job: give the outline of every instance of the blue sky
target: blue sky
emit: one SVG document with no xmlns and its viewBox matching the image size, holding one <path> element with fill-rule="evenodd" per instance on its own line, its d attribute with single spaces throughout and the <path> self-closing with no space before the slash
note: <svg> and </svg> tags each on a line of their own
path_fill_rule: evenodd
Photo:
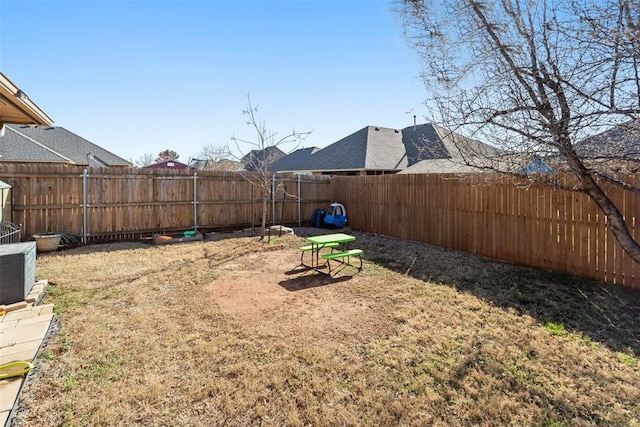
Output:
<svg viewBox="0 0 640 427">
<path fill-rule="evenodd" d="M 149 152 L 155 155 L 166 148 L 176 150 L 184 163 L 209 144 L 226 145 L 233 135 L 251 141 L 255 137 L 242 114 L 248 93 L 269 128 L 283 135 L 293 130 L 313 132 L 302 145 L 324 147 L 368 125 L 399 128 L 413 124 L 413 113 L 424 123 L 426 91 L 417 77 L 420 71 L 417 55 L 407 47 L 398 18 L 392 13 L 390 1 L 376 0 L 315 1 L 311 0 L 270 1 L 174 0 L 90 0 L 60 1 L 0 0 L 0 70 L 29 96 L 55 123 L 133 162 Z"/>
</svg>

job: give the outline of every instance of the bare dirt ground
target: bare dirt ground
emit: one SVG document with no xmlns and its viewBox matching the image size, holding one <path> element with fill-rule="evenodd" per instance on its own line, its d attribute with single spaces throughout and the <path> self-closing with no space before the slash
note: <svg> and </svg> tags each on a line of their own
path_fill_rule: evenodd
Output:
<svg viewBox="0 0 640 427">
<path fill-rule="evenodd" d="M 330 276 L 300 267 L 300 250 L 305 236 L 331 231 L 296 227 L 296 236 L 275 237 L 266 245 L 243 233 L 212 234 L 203 242 L 158 246 L 137 242 L 84 246 L 37 257 L 38 276 L 52 282 L 46 301 L 56 304 L 58 332 L 51 337 L 24 392 L 14 426 L 69 425 L 212 425 L 456 425 L 534 425 L 539 426 L 640 425 L 640 294 L 615 286 L 504 263 L 415 242 L 350 230 L 358 238 L 353 246 L 364 249 L 364 269 L 360 272 L 351 267 L 338 268 Z"/>
<path fill-rule="evenodd" d="M 367 275 L 357 275 L 358 271 L 352 267 L 345 267 L 329 276 L 324 276 L 299 265 L 300 256 L 299 252 L 289 252 L 285 258 L 281 252 L 257 253 L 244 256 L 241 264 L 230 262 L 225 264 L 221 270 L 225 280 L 213 283 L 207 287 L 212 302 L 218 305 L 223 311 L 236 317 L 244 323 L 265 333 L 276 334 L 281 337 L 310 343 L 318 341 L 352 339 L 356 336 L 371 336 L 379 334 L 385 327 L 385 322 L 370 309 L 368 301 L 353 296 L 348 300 L 344 298 L 343 288 L 367 279 Z M 268 283 L 278 284 L 278 287 L 259 285 Z M 246 269 L 247 263 L 255 265 L 253 269 Z M 292 322 L 291 319 L 304 319 L 304 321 Z M 305 254 L 305 261 L 309 262 L 309 254 Z"/>
</svg>

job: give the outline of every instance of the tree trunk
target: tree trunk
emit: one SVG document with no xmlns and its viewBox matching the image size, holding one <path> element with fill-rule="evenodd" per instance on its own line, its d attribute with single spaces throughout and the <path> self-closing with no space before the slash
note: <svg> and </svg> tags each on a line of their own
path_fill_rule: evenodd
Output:
<svg viewBox="0 0 640 427">
<path fill-rule="evenodd" d="M 592 176 L 586 169 L 573 150 L 566 156 L 571 168 L 578 178 L 585 191 L 591 198 L 606 216 L 610 230 L 621 247 L 636 263 L 640 263 L 640 245 L 634 239 L 630 232 L 624 217 L 620 211 L 597 183 Z"/>
<path fill-rule="evenodd" d="M 261 230 L 260 240 L 263 241 L 265 240 L 266 228 L 266 223 L 268 211 L 268 199 L 266 195 L 263 199 L 262 219 Z"/>
</svg>

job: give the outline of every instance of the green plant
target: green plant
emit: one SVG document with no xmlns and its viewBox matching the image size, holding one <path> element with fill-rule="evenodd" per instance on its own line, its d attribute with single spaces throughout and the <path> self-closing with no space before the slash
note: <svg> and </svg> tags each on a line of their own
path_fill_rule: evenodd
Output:
<svg viewBox="0 0 640 427">
<path fill-rule="evenodd" d="M 53 353 L 50 349 L 46 349 L 40 354 L 40 358 L 41 358 L 44 360 L 50 361 L 55 359 L 55 355 Z"/>
<path fill-rule="evenodd" d="M 564 327 L 561 323 L 557 323 L 549 322 L 544 325 L 544 329 L 551 334 L 557 336 L 562 336 L 567 334 L 567 332 Z"/>
<path fill-rule="evenodd" d="M 638 365 L 638 359 L 630 355 L 623 353 L 617 353 L 618 360 L 625 365 L 631 367 L 637 367 Z"/>
</svg>

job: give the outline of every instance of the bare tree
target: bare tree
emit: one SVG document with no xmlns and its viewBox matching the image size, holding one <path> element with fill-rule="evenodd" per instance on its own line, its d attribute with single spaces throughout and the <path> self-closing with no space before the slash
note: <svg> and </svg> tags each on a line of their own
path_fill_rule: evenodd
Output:
<svg viewBox="0 0 640 427">
<path fill-rule="evenodd" d="M 260 241 L 265 239 L 268 210 L 268 202 L 272 194 L 273 174 L 272 166 L 277 159 L 284 155 L 283 148 L 288 148 L 289 152 L 295 150 L 299 145 L 312 132 L 298 132 L 294 130 L 282 136 L 268 128 L 264 121 L 257 114 L 258 108 L 253 106 L 249 95 L 247 95 L 247 106 L 243 113 L 247 118 L 247 124 L 252 127 L 255 134 L 255 140 L 247 140 L 239 138 L 234 135 L 231 139 L 237 151 L 246 154 L 237 157 L 244 166 L 243 177 L 248 181 L 262 190 L 262 219 Z"/>
<path fill-rule="evenodd" d="M 232 171 L 240 169 L 240 163 L 233 160 L 228 145 L 219 145 L 211 143 L 203 147 L 198 156 L 198 158 L 191 159 L 192 164 L 197 164 L 199 169 L 215 171 Z"/>
<path fill-rule="evenodd" d="M 134 164 L 138 167 L 144 167 L 150 165 L 155 162 L 154 161 L 154 155 L 151 153 L 144 153 Z"/>
<path fill-rule="evenodd" d="M 602 183 L 607 182 L 638 192 L 602 165 L 623 161 L 629 171 L 637 169 L 640 156 L 630 154 L 629 146 L 637 146 L 640 138 L 640 0 L 494 0 L 398 0 L 395 8 L 402 20 L 408 41 L 420 55 L 424 68 L 421 76 L 431 97 L 425 102 L 436 121 L 440 121 L 452 131 L 487 142 L 497 148 L 500 158 L 480 160 L 483 167 L 502 164 L 510 159 L 531 155 L 556 160 L 552 166 L 572 173 L 577 180 L 570 189 L 588 194 L 606 216 L 611 231 L 626 253 L 640 263 L 640 245 L 633 238 L 623 215 L 604 189 Z M 480 157 L 473 153 L 465 159 L 471 163 Z M 601 133 L 616 126 L 619 132 Z"/>
</svg>

